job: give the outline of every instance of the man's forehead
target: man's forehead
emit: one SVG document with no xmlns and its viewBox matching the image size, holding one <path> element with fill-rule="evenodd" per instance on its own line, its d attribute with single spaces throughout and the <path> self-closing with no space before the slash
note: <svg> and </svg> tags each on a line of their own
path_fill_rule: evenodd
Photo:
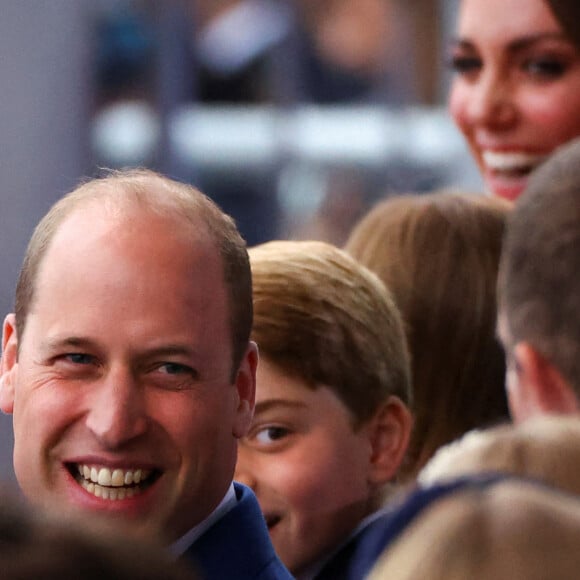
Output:
<svg viewBox="0 0 580 580">
<path fill-rule="evenodd" d="M 111 239 L 143 235 L 151 228 L 169 238 L 186 239 L 196 245 L 202 244 L 210 246 L 212 241 L 209 229 L 201 216 L 196 216 L 190 212 L 186 217 L 173 204 L 148 205 L 135 201 L 104 197 L 104 199 L 88 199 L 83 201 L 64 218 L 55 231 L 53 241 L 63 241 L 70 243 L 74 240 L 85 243 L 107 237 Z"/>
<path fill-rule="evenodd" d="M 108 286 L 112 291 L 133 277 L 137 285 L 147 294 L 164 285 L 171 284 L 173 294 L 189 294 L 192 284 L 199 285 L 202 274 L 206 285 L 211 284 L 217 293 L 217 285 L 225 285 L 222 260 L 218 247 L 203 227 L 197 228 L 177 215 L 169 217 L 145 210 L 113 216 L 98 203 L 95 207 L 85 206 L 70 214 L 61 224 L 51 241 L 37 273 L 35 295 L 47 288 L 57 289 L 59 293 L 74 292 L 68 282 L 73 282 L 76 289 L 84 280 L 93 280 L 100 287 Z M 134 269 L 133 264 L 141 264 L 140 268 Z"/>
</svg>

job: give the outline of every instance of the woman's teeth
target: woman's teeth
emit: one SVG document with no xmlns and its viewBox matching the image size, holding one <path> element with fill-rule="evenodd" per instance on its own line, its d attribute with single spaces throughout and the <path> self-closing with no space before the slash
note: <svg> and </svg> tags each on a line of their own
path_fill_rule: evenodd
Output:
<svg viewBox="0 0 580 580">
<path fill-rule="evenodd" d="M 497 173 L 516 175 L 520 176 L 529 173 L 545 160 L 548 155 L 540 154 L 532 154 L 524 153 L 484 151 L 482 154 L 482 158 L 485 164 L 488 169 Z"/>
</svg>

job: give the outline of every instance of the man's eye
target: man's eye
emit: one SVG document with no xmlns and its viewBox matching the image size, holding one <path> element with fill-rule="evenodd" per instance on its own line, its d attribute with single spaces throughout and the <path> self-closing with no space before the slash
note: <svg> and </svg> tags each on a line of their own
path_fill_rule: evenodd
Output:
<svg viewBox="0 0 580 580">
<path fill-rule="evenodd" d="M 64 354 L 64 358 L 74 364 L 83 365 L 88 365 L 94 363 L 94 357 L 90 355 L 82 353 L 69 353 L 65 355 Z"/>
<path fill-rule="evenodd" d="M 270 444 L 274 442 L 278 441 L 286 437 L 290 434 L 289 430 L 283 427 L 277 426 L 272 426 L 261 429 L 256 433 L 255 438 L 260 444 Z"/>
<path fill-rule="evenodd" d="M 190 367 L 186 365 L 178 363 L 166 362 L 168 363 L 164 363 L 158 367 L 159 371 L 165 374 L 172 375 L 182 375 L 187 374 L 195 376 L 196 374 L 194 370 Z"/>
</svg>

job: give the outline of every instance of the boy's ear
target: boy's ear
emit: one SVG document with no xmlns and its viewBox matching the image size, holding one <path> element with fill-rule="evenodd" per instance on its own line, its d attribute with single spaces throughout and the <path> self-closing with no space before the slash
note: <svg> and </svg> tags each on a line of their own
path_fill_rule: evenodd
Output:
<svg viewBox="0 0 580 580">
<path fill-rule="evenodd" d="M 371 452 L 368 477 L 369 484 L 379 487 L 385 484 L 394 478 L 401 464 L 409 443 L 412 424 L 412 417 L 409 409 L 397 396 L 390 396 L 374 415 L 368 425 L 371 448 Z"/>
<path fill-rule="evenodd" d="M 5 319 L 3 327 L 2 344 L 2 355 L 0 361 L 0 410 L 10 415 L 13 411 L 14 401 L 14 386 L 18 363 L 17 365 L 18 342 L 16 329 L 15 314 L 9 314 Z"/>
<path fill-rule="evenodd" d="M 579 401 L 573 389 L 560 372 L 547 358 L 527 342 L 522 342 L 515 345 L 508 361 L 508 369 L 506 382 L 510 411 L 514 422 L 518 423 L 534 416 L 548 414 L 570 414 L 579 412 Z"/>
</svg>

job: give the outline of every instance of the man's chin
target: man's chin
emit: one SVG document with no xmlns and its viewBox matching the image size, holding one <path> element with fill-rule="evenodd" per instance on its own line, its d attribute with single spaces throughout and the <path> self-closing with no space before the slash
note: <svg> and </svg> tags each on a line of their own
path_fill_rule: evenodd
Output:
<svg viewBox="0 0 580 580">
<path fill-rule="evenodd" d="M 166 517 L 152 513 L 133 509 L 129 510 L 121 510 L 119 505 L 115 505 L 116 509 L 112 510 L 104 501 L 100 507 L 97 502 L 79 503 L 60 497 L 56 499 L 51 497 L 49 501 L 34 501 L 35 507 L 45 512 L 51 517 L 68 520 L 76 525 L 93 529 L 98 533 L 109 533 L 125 535 L 138 540 L 142 539 L 148 541 L 167 543 L 165 537 Z"/>
</svg>

